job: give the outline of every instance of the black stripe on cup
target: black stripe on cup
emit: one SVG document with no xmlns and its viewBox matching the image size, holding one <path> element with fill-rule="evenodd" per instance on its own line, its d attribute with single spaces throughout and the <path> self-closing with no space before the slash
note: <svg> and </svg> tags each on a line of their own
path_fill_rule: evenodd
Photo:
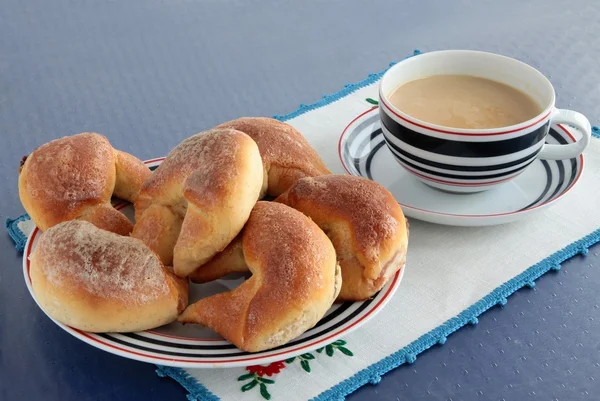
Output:
<svg viewBox="0 0 600 401">
<path fill-rule="evenodd" d="M 510 176 L 511 175 L 523 170 L 528 166 L 535 161 L 535 157 L 533 157 L 525 164 L 515 169 L 493 174 L 477 175 L 461 175 L 444 172 L 435 171 L 426 169 L 412 163 L 402 156 L 398 154 L 393 155 L 399 163 L 419 172 L 440 177 L 464 180 L 484 180 Z"/>
<path fill-rule="evenodd" d="M 384 134 L 384 138 L 389 147 L 392 149 L 394 154 L 403 156 L 411 161 L 416 162 L 436 168 L 455 171 L 468 172 L 488 172 L 505 169 L 519 165 L 528 161 L 532 161 L 537 155 L 541 151 L 541 147 L 530 154 L 519 159 L 504 163 L 492 165 L 478 166 L 466 166 L 443 163 L 433 161 L 413 155 L 399 147 L 387 139 Z M 377 131 L 381 134 L 384 133 L 380 127 Z"/>
<path fill-rule="evenodd" d="M 549 122 L 526 134 L 505 140 L 479 142 L 461 141 L 447 139 L 443 139 L 416 132 L 400 124 L 390 117 L 384 108 L 380 107 L 380 115 L 382 124 L 389 133 L 399 141 L 406 144 L 425 151 L 441 155 L 465 158 L 472 158 L 504 156 L 524 150 L 533 146 L 543 140 L 546 134 Z"/>
<path fill-rule="evenodd" d="M 537 149 L 531 154 L 523 158 L 508 163 L 486 166 L 460 166 L 433 162 L 411 155 L 390 142 L 383 136 L 393 154 L 398 162 L 425 174 L 435 175 L 446 178 L 462 179 L 467 180 L 480 180 L 491 179 L 510 175 L 524 169 L 535 161 L 537 155 L 541 149 Z M 358 154 L 362 154 L 362 150 L 366 147 L 368 143 L 373 142 L 383 133 L 380 127 L 368 136 L 364 138 L 358 146 L 359 150 Z M 381 141 L 372 149 L 366 158 L 372 158 L 379 149 L 385 142 Z M 352 163 L 357 170 L 360 171 L 361 158 L 353 158 Z M 445 172 L 434 171 L 416 164 L 416 163 L 447 171 Z M 469 173 L 479 173 L 477 174 L 453 174 L 454 172 Z M 346 145 L 346 150 L 349 154 L 348 145 L 349 141 L 354 138 L 350 138 Z M 373 179 L 371 178 L 367 172 L 368 178 Z M 512 169 L 509 168 L 519 166 Z"/>
</svg>

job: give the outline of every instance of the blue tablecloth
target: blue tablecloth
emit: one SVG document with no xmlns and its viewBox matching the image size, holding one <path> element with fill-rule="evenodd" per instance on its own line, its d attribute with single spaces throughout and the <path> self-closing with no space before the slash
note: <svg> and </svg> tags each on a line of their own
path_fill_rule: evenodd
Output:
<svg viewBox="0 0 600 401">
<path fill-rule="evenodd" d="M 4 0 L 0 5 L 0 177 L 4 196 L 0 198 L 0 213 L 4 219 L 22 214 L 16 185 L 19 159 L 38 145 L 56 137 L 92 129 L 107 135 L 114 145 L 146 159 L 162 155 L 188 135 L 237 116 L 283 114 L 337 90 L 346 82 L 355 82 L 418 48 L 425 51 L 448 48 L 471 48 L 497 52 L 522 59 L 543 71 L 557 87 L 558 106 L 573 108 L 586 114 L 594 125 L 600 123 L 600 42 L 597 38 L 600 4 L 592 0 L 573 2 L 535 0 L 527 2 L 512 1 L 345 1 L 141 0 L 20 1 Z M 368 386 L 349 397 L 356 399 L 375 396 L 381 399 L 440 400 L 508 400 L 545 399 L 594 400 L 600 389 L 600 314 L 596 286 L 600 281 L 598 247 L 594 247 L 587 256 L 574 259 L 560 271 L 541 278 L 535 290 L 523 290 L 512 297 L 505 309 L 494 309 L 481 317 L 479 325 L 456 332 L 445 346 L 430 349 L 413 364 L 390 373 L 375 387 Z M 50 322 L 32 301 L 22 280 L 20 256 L 6 234 L 0 237 L 2 264 L 0 271 L 0 400 L 148 400 L 183 399 L 185 392 L 173 381 L 156 377 L 153 366 L 131 361 L 101 352 L 73 338 Z"/>
</svg>

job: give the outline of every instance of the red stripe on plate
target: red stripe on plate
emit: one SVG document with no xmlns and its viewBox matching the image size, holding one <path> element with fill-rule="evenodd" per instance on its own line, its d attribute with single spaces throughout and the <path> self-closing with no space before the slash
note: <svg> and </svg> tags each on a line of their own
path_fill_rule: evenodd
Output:
<svg viewBox="0 0 600 401">
<path fill-rule="evenodd" d="M 203 339 L 205 338 L 194 338 L 178 336 L 159 332 L 152 330 L 147 330 L 143 332 L 146 333 L 154 335 L 161 337 L 171 338 L 185 340 L 189 341 L 206 342 L 225 342 L 227 341 L 223 339 L 209 338 Z"/>
<path fill-rule="evenodd" d="M 151 164 L 156 162 L 165 160 L 165 157 L 159 157 L 161 158 L 157 158 L 144 161 L 144 164 Z"/>
</svg>

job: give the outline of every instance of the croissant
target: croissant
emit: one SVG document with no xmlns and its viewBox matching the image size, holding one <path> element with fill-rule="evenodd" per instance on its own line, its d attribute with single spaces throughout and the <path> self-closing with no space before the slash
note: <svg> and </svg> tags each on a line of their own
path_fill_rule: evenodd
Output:
<svg viewBox="0 0 600 401">
<path fill-rule="evenodd" d="M 197 134 L 183 141 L 169 153 L 163 162 L 143 185 L 135 204 L 135 225 L 132 236 L 141 240 L 157 253 L 165 265 L 173 265 L 175 273 L 183 278 L 226 247 L 241 230 L 258 198 L 263 184 L 263 167 L 257 145 L 247 134 L 231 129 L 216 129 Z"/>
<path fill-rule="evenodd" d="M 365 178 L 347 175 L 330 175 L 299 180 L 285 193 L 275 200 L 288 205 L 310 217 L 330 238 L 336 250 L 337 258 L 342 270 L 342 286 L 338 300 L 343 301 L 358 301 L 367 299 L 376 294 L 405 263 L 408 243 L 408 226 L 402 210 L 391 193 L 381 185 Z"/>
<path fill-rule="evenodd" d="M 92 332 L 130 332 L 154 328 L 172 322 L 188 304 L 188 287 L 187 280 L 179 278 L 161 264 L 157 256 L 139 240 L 102 230 L 85 221 L 74 220 L 61 223 L 44 232 L 30 258 L 30 275 L 35 299 L 43 310 L 52 318 L 62 323 L 81 330 Z"/>
<path fill-rule="evenodd" d="M 150 176 L 151 172 L 141 161 L 127 153 L 113 149 L 106 137 L 96 133 L 82 133 L 75 135 L 56 139 L 37 148 L 26 158 L 21 168 L 18 182 L 20 199 L 25 209 L 37 227 L 43 231 L 62 222 L 77 219 L 87 221 L 100 228 L 123 235 L 129 234 L 133 227 L 127 217 L 112 207 L 110 202 L 113 195 L 131 202 L 135 201 L 143 182 Z"/>
<path fill-rule="evenodd" d="M 265 169 L 264 178 L 265 182 L 263 186 L 262 195 L 267 194 L 274 197 L 278 196 L 286 190 L 300 178 L 331 174 L 318 154 L 299 131 L 288 124 L 271 118 L 257 117 L 244 117 L 221 124 L 216 128 L 231 128 L 246 133 L 257 143 Z"/>
<path fill-rule="evenodd" d="M 179 322 L 202 324 L 214 330 L 241 349 L 252 352 L 273 348 L 286 343 L 300 335 L 313 326 L 321 319 L 337 297 L 341 284 L 340 270 L 336 260 L 335 251 L 331 242 L 319 227 L 300 212 L 281 204 L 261 201 L 256 204 L 242 233 L 226 249 L 207 264 L 199 268 L 194 274 L 212 266 L 223 271 L 237 265 L 237 271 L 250 270 L 253 275 L 238 287 L 228 292 L 218 294 L 202 299 L 188 307 L 179 317 Z"/>
</svg>

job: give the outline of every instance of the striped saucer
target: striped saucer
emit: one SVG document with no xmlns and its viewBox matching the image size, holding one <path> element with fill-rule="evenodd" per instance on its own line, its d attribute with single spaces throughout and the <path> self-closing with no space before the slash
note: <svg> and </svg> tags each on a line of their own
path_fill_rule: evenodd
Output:
<svg viewBox="0 0 600 401">
<path fill-rule="evenodd" d="M 486 191 L 472 194 L 459 194 L 446 192 L 427 186 L 405 170 L 396 160 L 385 144 L 377 106 L 354 118 L 345 129 L 340 137 L 338 149 L 341 161 L 348 174 L 366 177 L 383 185 L 394 195 L 407 216 L 432 223 L 460 226 L 482 226 L 500 224 L 511 222 L 548 207 L 569 192 L 579 180 L 583 171 L 584 163 L 583 155 L 567 160 L 535 160 L 526 171 L 513 180 Z M 576 130 L 562 125 L 552 126 L 546 139 L 546 143 L 565 144 L 575 142 L 580 133 Z"/>
</svg>

